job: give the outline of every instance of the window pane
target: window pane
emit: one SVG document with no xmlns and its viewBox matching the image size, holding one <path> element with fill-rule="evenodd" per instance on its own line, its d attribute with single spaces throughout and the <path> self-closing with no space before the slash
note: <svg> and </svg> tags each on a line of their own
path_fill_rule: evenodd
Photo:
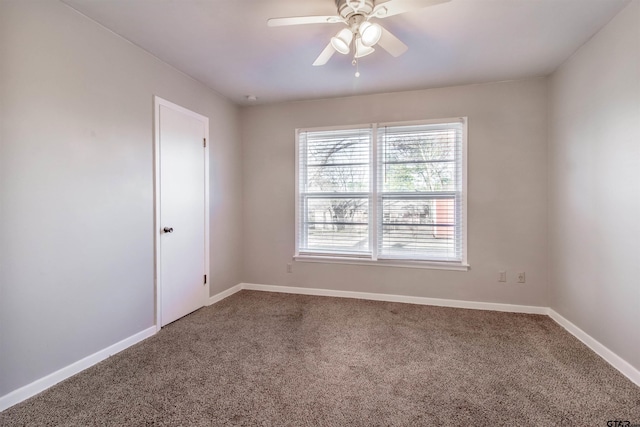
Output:
<svg viewBox="0 0 640 427">
<path fill-rule="evenodd" d="M 330 226 L 318 226 L 314 228 L 309 227 L 308 234 L 308 244 L 306 248 L 302 248 L 301 251 L 310 250 L 324 252 L 369 252 L 368 227 L 361 225 L 334 225 Z"/>
<path fill-rule="evenodd" d="M 301 167 L 302 177 L 301 188 L 307 192 L 368 192 L 370 187 L 370 163 L 371 129 L 352 129 L 350 130 L 307 132 L 302 135 L 303 144 L 302 149 Z"/>
<path fill-rule="evenodd" d="M 354 198 L 324 198 L 308 197 L 307 202 L 306 216 L 307 234 L 307 249 L 340 250 L 352 252 L 357 251 L 369 251 L 368 215 L 369 209 L 369 201 L 368 197 Z"/>
<path fill-rule="evenodd" d="M 307 132 L 307 165 L 315 165 L 357 163 L 361 162 L 368 163 L 369 154 L 370 138 L 371 133 L 369 129 L 357 129 L 353 130 L 326 132 Z"/>
<path fill-rule="evenodd" d="M 436 162 L 434 163 L 387 164 L 385 164 L 383 174 L 384 174 L 383 191 L 392 192 L 398 192 L 407 191 L 412 192 L 419 191 L 426 192 L 449 191 L 455 191 L 456 187 L 456 166 L 454 162 Z"/>
<path fill-rule="evenodd" d="M 413 258 L 448 259 L 457 258 L 459 253 L 456 238 L 456 204 L 454 198 L 414 198 L 410 199 L 384 198 L 382 202 L 382 206 L 381 245 L 379 249 L 382 256 L 397 256 Z"/>
<path fill-rule="evenodd" d="M 346 223 L 351 224 L 368 225 L 368 198 L 315 198 L 309 197 L 307 203 L 307 222 L 311 225 L 332 224 L 339 223 L 344 224 Z"/>
<path fill-rule="evenodd" d="M 309 166 L 308 171 L 307 192 L 365 192 L 369 190 L 369 164 L 361 165 L 343 166 L 339 165 L 325 166 Z"/>
<path fill-rule="evenodd" d="M 390 129 L 385 141 L 386 148 L 384 162 L 438 161 L 445 160 L 454 160 L 456 157 L 455 153 L 457 148 L 456 139 L 456 131 L 453 129 L 427 129 L 423 126 L 410 126 L 408 127 L 395 127 Z"/>
</svg>

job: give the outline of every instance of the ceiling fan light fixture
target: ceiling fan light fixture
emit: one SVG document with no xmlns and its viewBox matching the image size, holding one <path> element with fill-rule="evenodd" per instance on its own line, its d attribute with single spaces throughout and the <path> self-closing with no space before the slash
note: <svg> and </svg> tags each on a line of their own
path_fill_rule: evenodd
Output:
<svg viewBox="0 0 640 427">
<path fill-rule="evenodd" d="M 336 51 L 342 54 L 348 54 L 350 51 L 350 46 L 353 36 L 353 34 L 351 30 L 347 28 L 344 28 L 333 37 L 331 39 L 331 44 Z"/>
<path fill-rule="evenodd" d="M 368 55 L 374 52 L 375 50 L 374 48 L 369 46 L 365 46 L 362 42 L 360 37 L 356 39 L 355 59 L 356 58 L 360 58 Z"/>
<path fill-rule="evenodd" d="M 380 25 L 376 23 L 365 21 L 360 25 L 359 30 L 361 40 L 363 45 L 367 47 L 371 47 L 375 45 L 380 40 L 382 33 L 382 29 Z"/>
</svg>

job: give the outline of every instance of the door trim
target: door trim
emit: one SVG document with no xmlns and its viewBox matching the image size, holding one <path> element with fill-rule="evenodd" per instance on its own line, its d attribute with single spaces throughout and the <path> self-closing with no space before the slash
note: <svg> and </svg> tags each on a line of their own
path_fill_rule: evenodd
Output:
<svg viewBox="0 0 640 427">
<path fill-rule="evenodd" d="M 204 123 L 204 136 L 207 140 L 204 148 L 204 191 L 205 214 L 204 234 L 205 248 L 204 273 L 207 277 L 203 299 L 203 306 L 207 305 L 210 292 L 211 277 L 210 272 L 210 227 L 209 202 L 210 198 L 209 187 L 209 149 L 210 145 L 209 130 L 209 118 L 173 103 L 154 94 L 154 145 L 153 149 L 154 201 L 154 273 L 155 311 L 156 332 L 161 329 L 162 304 L 160 257 L 160 145 L 160 107 L 163 106 L 197 119 Z"/>
</svg>

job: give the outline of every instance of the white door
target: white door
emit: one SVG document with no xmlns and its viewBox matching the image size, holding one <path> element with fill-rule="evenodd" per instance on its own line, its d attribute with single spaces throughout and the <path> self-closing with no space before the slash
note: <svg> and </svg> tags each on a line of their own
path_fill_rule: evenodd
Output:
<svg viewBox="0 0 640 427">
<path fill-rule="evenodd" d="M 208 270 L 208 184 L 208 168 L 206 142 L 208 131 L 208 118 L 156 97 L 156 265 L 158 301 L 158 326 L 164 326 L 204 306 L 208 293 L 207 276 Z"/>
</svg>

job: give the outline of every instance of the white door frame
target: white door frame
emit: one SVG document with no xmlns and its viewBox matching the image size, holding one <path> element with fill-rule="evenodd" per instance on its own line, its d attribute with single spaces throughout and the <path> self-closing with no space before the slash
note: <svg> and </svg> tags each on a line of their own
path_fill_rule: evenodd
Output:
<svg viewBox="0 0 640 427">
<path fill-rule="evenodd" d="M 210 292 L 211 277 L 210 272 L 210 247 L 209 184 L 209 119 L 205 116 L 199 114 L 159 97 L 154 95 L 154 167 L 153 171 L 154 177 L 154 278 L 156 331 L 160 330 L 162 325 L 161 318 L 162 297 L 161 288 L 160 242 L 160 119 L 160 107 L 163 106 L 197 119 L 204 123 L 206 143 L 204 149 L 204 186 L 205 218 L 204 231 L 205 249 L 204 253 L 205 257 L 204 264 L 207 280 L 205 286 L 206 291 L 202 305 L 206 305 Z"/>
</svg>

